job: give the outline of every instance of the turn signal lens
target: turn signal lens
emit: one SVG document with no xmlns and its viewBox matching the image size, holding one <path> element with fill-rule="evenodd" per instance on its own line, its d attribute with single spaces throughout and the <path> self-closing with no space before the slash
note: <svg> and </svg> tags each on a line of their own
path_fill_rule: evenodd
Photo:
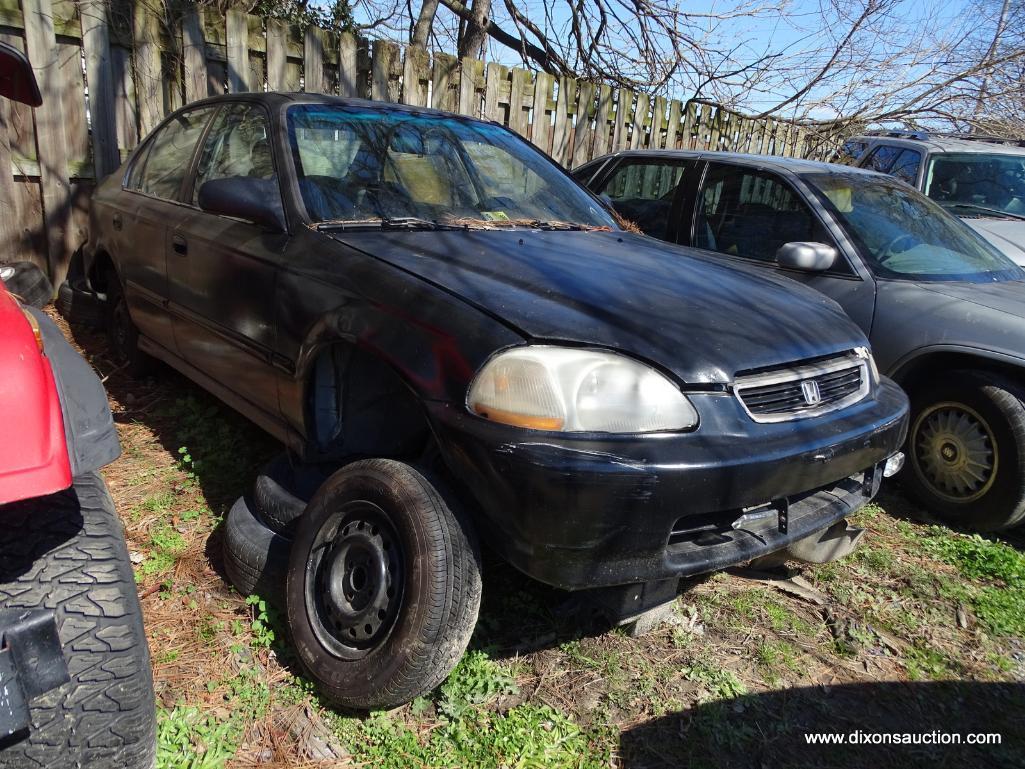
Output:
<svg viewBox="0 0 1025 769">
<path fill-rule="evenodd" d="M 44 343 L 41 329 L 37 320 L 28 310 L 22 308 L 22 311 L 32 329 L 38 348 L 42 352 L 44 348 Z"/>
<path fill-rule="evenodd" d="M 584 432 L 635 433 L 692 429 L 697 423 L 697 413 L 678 387 L 662 374 L 635 360 L 610 352 L 536 345 L 510 349 L 493 357 L 479 372 L 468 391 L 467 406 L 470 411 L 490 420 L 535 430 Z"/>
</svg>

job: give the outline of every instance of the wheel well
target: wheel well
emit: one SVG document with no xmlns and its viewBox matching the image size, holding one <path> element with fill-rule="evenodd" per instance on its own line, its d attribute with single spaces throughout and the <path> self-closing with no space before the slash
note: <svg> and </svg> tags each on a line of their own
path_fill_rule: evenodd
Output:
<svg viewBox="0 0 1025 769">
<path fill-rule="evenodd" d="M 1025 369 L 1019 366 L 967 353 L 944 352 L 925 355 L 911 361 L 895 373 L 893 377 L 907 392 L 912 393 L 924 383 L 935 381 L 934 377 L 958 370 L 987 372 L 1003 376 L 1018 382 L 1025 381 Z"/>
<path fill-rule="evenodd" d="M 306 403 L 309 429 L 307 433 L 308 451 L 324 459 L 355 455 L 394 458 L 417 456 L 423 452 L 431 437 L 430 425 L 418 397 L 394 369 L 374 355 L 345 343 L 335 343 L 320 350 L 309 369 L 306 388 Z"/>
<path fill-rule="evenodd" d="M 99 293 L 106 293 L 107 289 L 107 279 L 111 272 L 116 272 L 113 261 L 106 251 L 101 250 L 96 253 L 94 258 L 87 277 L 90 287 L 95 291 Z"/>
</svg>

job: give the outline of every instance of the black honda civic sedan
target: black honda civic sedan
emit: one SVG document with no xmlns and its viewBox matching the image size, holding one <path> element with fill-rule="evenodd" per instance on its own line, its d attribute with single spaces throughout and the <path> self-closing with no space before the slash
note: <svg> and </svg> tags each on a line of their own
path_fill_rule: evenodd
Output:
<svg viewBox="0 0 1025 769">
<path fill-rule="evenodd" d="M 284 441 L 294 461 L 332 468 L 290 518 L 235 504 L 226 531 L 250 531 L 250 548 L 228 554 L 229 571 L 242 591 L 289 552 L 282 575 L 289 627 L 302 663 L 328 696 L 349 707 L 384 707 L 406 701 L 438 684 L 463 652 L 476 619 L 481 594 L 477 535 L 529 576 L 560 588 L 612 590 L 614 621 L 627 621 L 674 592 L 679 578 L 782 551 L 814 562 L 847 551 L 856 539 L 843 519 L 875 494 L 882 475 L 898 466 L 909 404 L 901 390 L 877 372 L 864 335 L 831 299 L 788 280 L 726 265 L 710 257 L 621 230 L 603 204 L 534 146 L 500 125 L 424 109 L 298 94 L 257 94 L 211 98 L 173 113 L 94 194 L 86 267 L 90 283 L 106 301 L 113 348 L 126 364 L 140 367 L 150 355 L 173 366 Z"/>
</svg>

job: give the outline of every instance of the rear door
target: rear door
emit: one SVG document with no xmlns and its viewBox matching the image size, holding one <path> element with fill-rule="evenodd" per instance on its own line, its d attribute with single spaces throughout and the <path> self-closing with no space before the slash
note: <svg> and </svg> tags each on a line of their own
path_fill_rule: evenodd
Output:
<svg viewBox="0 0 1025 769">
<path fill-rule="evenodd" d="M 115 256 L 132 319 L 142 335 L 172 352 L 176 352 L 171 319 L 167 312 L 168 291 L 167 272 L 168 228 L 181 221 L 190 211 L 182 202 L 182 190 L 197 143 L 216 107 L 203 107 L 183 112 L 168 121 L 153 134 L 134 161 L 126 177 L 120 206 L 111 212 L 111 223 L 118 245 Z"/>
<path fill-rule="evenodd" d="M 871 328 L 875 298 L 875 283 L 859 273 L 833 228 L 791 180 L 769 170 L 725 163 L 709 162 L 706 167 L 686 233 L 682 233 L 680 242 L 716 254 L 739 264 L 754 265 L 802 282 L 832 297 L 868 335 Z M 785 243 L 797 241 L 824 243 L 838 249 L 838 259 L 833 268 L 824 272 L 811 272 L 779 268 L 775 260 L 777 250 Z"/>
<path fill-rule="evenodd" d="M 646 234 L 664 240 L 675 241 L 679 227 L 682 201 L 681 188 L 688 168 L 694 161 L 686 159 L 663 157 L 627 156 L 612 160 L 592 181 L 591 190 L 606 198 L 623 218 L 635 224 Z"/>
<path fill-rule="evenodd" d="M 188 185 L 186 214 L 169 227 L 171 247 L 168 258 L 169 307 L 174 319 L 174 335 L 181 355 L 187 363 L 269 415 L 278 416 L 277 387 L 271 359 L 274 342 L 274 295 L 276 275 L 288 240 L 288 233 L 272 232 L 260 225 L 204 211 L 198 207 L 199 188 L 208 181 L 236 176 L 277 181 L 268 114 L 262 105 L 251 102 L 227 103 L 215 119 L 199 153 L 194 180 Z"/>
</svg>

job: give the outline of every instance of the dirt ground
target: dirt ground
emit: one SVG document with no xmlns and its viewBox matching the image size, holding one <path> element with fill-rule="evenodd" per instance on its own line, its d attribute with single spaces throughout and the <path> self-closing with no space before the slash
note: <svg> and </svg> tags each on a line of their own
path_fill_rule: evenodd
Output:
<svg viewBox="0 0 1025 769">
<path fill-rule="evenodd" d="M 974 537 L 935 526 L 891 484 L 853 522 L 868 529 L 863 547 L 843 561 L 818 567 L 794 565 L 785 576 L 727 572 L 684 581 L 669 623 L 640 639 L 566 614 L 567 594 L 533 583 L 485 552 L 484 600 L 470 652 L 439 690 L 391 713 L 342 713 L 321 700 L 297 669 L 275 609 L 231 590 L 221 566 L 221 518 L 280 445 L 181 376 L 160 365 L 147 379 L 133 380 L 111 364 L 102 335 L 59 322 L 105 379 L 123 447 L 122 458 L 103 471 L 124 522 L 146 620 L 160 716 L 158 766 L 179 768 L 348 766 L 573 767 L 775 767 L 950 766 L 1025 767 L 1025 537 Z M 871 741 L 883 733 L 917 734 L 932 744 L 812 746 L 808 736 L 828 732 Z M 964 745 L 974 732 L 999 735 L 1000 744 Z"/>
</svg>

